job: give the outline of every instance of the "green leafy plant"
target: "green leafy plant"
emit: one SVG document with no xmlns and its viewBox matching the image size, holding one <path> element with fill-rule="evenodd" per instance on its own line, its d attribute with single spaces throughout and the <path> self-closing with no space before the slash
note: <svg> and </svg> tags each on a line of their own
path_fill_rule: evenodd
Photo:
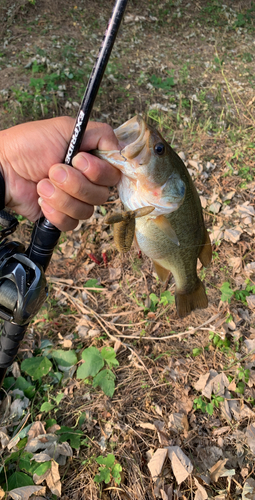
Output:
<svg viewBox="0 0 255 500">
<path fill-rule="evenodd" d="M 96 461 L 100 466 L 98 470 L 99 470 L 99 474 L 96 474 L 94 480 L 97 484 L 103 482 L 107 484 L 113 479 L 114 482 L 119 485 L 121 482 L 121 477 L 120 472 L 121 474 L 122 469 L 121 465 L 119 463 L 115 463 L 116 460 L 114 455 L 112 454 L 108 454 L 107 457 L 99 456 L 96 460 Z"/>
<path fill-rule="evenodd" d="M 169 71 L 170 76 L 163 80 L 161 77 L 157 77 L 157 76 L 153 74 L 149 79 L 150 83 L 152 84 L 154 88 L 162 89 L 166 92 L 168 92 L 172 91 L 172 87 L 175 85 L 173 73 L 172 71 L 170 75 Z"/>
<path fill-rule="evenodd" d="M 201 353 L 202 355 L 203 349 L 201 348 L 194 348 L 192 351 L 192 355 L 195 357 L 200 355 Z"/>
<path fill-rule="evenodd" d="M 71 447 L 75 449 L 79 449 L 81 445 L 81 438 L 84 437 L 84 432 L 78 429 L 74 429 L 66 426 L 62 426 L 59 430 L 56 431 L 56 434 L 60 436 L 59 440 L 62 444 L 62 442 L 70 441 L 70 443 Z"/>
<path fill-rule="evenodd" d="M 194 399 L 193 404 L 195 411 L 199 410 L 203 413 L 207 413 L 209 415 L 213 415 L 214 407 L 218 408 L 219 404 L 219 403 L 224 401 L 224 397 L 215 395 L 212 395 L 212 398 L 210 402 L 207 402 L 205 397 L 204 397 L 200 395 L 199 397 Z"/>
<path fill-rule="evenodd" d="M 93 381 L 92 383 L 93 387 L 99 386 L 103 391 L 106 395 L 112 397 L 114 393 L 115 387 L 115 375 L 110 369 L 119 365 L 119 364 L 116 358 L 116 354 L 113 348 L 109 347 L 105 347 L 100 351 L 95 347 L 92 346 L 84 350 L 82 354 L 82 358 L 85 362 L 79 366 L 77 372 L 77 378 L 82 379 L 88 382 L 91 377 Z M 108 365 L 108 368 L 102 369 L 105 365 Z"/>
<path fill-rule="evenodd" d="M 221 300 L 222 302 L 226 302 L 230 303 L 231 299 L 234 294 L 234 292 L 230 286 L 230 283 L 228 282 L 224 282 L 220 288 L 221 292 Z"/>
<path fill-rule="evenodd" d="M 214 346 L 218 349 L 223 352 L 228 352 L 231 344 L 230 340 L 226 338 L 222 339 L 219 334 L 216 333 L 211 331 L 210 333 L 209 331 L 209 338 L 212 342 L 213 346 Z"/>
<path fill-rule="evenodd" d="M 97 279 L 89 279 L 84 285 L 85 288 L 93 288 L 93 292 L 98 293 L 100 293 L 100 289 L 101 289 L 105 288 L 103 286 L 99 284 Z"/>
<path fill-rule="evenodd" d="M 250 295 L 251 294 L 255 294 L 255 286 L 250 283 L 250 280 L 246 280 L 246 285 L 245 289 L 241 290 L 233 290 L 231 287 L 229 282 L 224 282 L 220 289 L 222 293 L 221 297 L 221 301 L 230 303 L 232 297 L 233 297 L 237 300 L 239 300 L 245 304 L 246 306 L 247 304 L 246 297 Z"/>
</svg>

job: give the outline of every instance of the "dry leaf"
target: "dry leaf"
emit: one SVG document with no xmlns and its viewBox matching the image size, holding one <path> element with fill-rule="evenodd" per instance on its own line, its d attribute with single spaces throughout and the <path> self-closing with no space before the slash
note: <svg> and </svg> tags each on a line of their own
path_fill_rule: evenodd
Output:
<svg viewBox="0 0 255 500">
<path fill-rule="evenodd" d="M 30 485 L 31 486 L 26 486 L 14 489 L 8 492 L 9 496 L 14 500 L 27 500 L 35 493 L 46 494 L 46 489 L 45 487 Z M 0 497 L 0 498 L 4 498 L 2 497 Z"/>
<path fill-rule="evenodd" d="M 14 419 L 15 418 L 21 418 L 23 415 L 24 410 L 28 409 L 29 403 L 29 399 L 25 397 L 23 391 L 18 390 L 20 389 L 14 389 L 16 390 L 11 393 L 14 395 L 19 395 L 23 398 L 21 399 L 15 399 L 11 405 L 10 409 L 10 413 L 9 417 Z"/>
<path fill-rule="evenodd" d="M 195 494 L 194 500 L 204 500 L 208 499 L 208 496 L 206 491 L 196 478 L 194 476 L 194 480 L 197 487 L 198 488 Z"/>
<path fill-rule="evenodd" d="M 158 415 L 162 416 L 163 413 L 162 408 L 163 407 L 161 407 L 156 403 L 153 402 L 152 405 L 154 406 L 155 410 Z"/>
<path fill-rule="evenodd" d="M 188 431 L 189 427 L 187 416 L 188 415 L 186 415 L 182 413 L 171 413 L 169 417 L 168 426 L 171 430 L 178 433 L 181 432 Z"/>
<path fill-rule="evenodd" d="M 183 452 L 179 446 L 170 446 L 166 449 L 168 450 L 168 455 L 171 461 L 173 472 L 177 481 L 178 484 L 180 484 L 192 473 L 193 467 L 193 466 L 190 460 Z"/>
<path fill-rule="evenodd" d="M 253 294 L 250 295 L 246 297 L 247 303 L 250 309 L 254 309 L 255 307 L 255 295 Z"/>
<path fill-rule="evenodd" d="M 241 272 L 242 268 L 242 258 L 240 257 L 233 257 L 228 260 L 229 265 L 233 268 L 233 274 L 236 274 Z"/>
<path fill-rule="evenodd" d="M 72 340 L 66 339 L 64 339 L 62 343 L 61 341 L 61 345 L 65 348 L 69 349 L 72 348 L 73 345 Z"/>
<path fill-rule="evenodd" d="M 1 500 L 5 497 L 5 493 L 3 489 L 0 487 L 0 500 Z"/>
<path fill-rule="evenodd" d="M 162 500 L 168 500 L 168 496 L 164 490 L 162 489 L 160 489 L 161 496 Z"/>
<path fill-rule="evenodd" d="M 243 233 L 243 230 L 239 227 L 234 228 L 236 229 L 226 229 L 224 232 L 224 237 L 225 241 L 229 241 L 233 243 L 237 243 L 237 240 L 238 242 L 240 238 Z"/>
<path fill-rule="evenodd" d="M 53 425 L 47 428 L 46 433 L 49 434 L 54 434 L 57 432 L 55 431 L 62 429 L 60 428 L 62 427 L 57 424 L 53 424 Z"/>
<path fill-rule="evenodd" d="M 200 462 L 201 470 L 206 471 L 208 470 L 215 465 L 218 460 L 220 460 L 223 454 L 221 449 L 217 446 L 204 446 L 200 445 L 198 454 Z"/>
<path fill-rule="evenodd" d="M 253 424 L 248 425 L 246 431 L 247 441 L 250 448 L 253 454 L 255 455 L 255 423 L 251 423 Z"/>
<path fill-rule="evenodd" d="M 59 497 L 61 497 L 61 485 L 59 472 L 58 467 L 59 467 L 57 463 L 53 460 L 52 459 L 51 468 L 52 469 L 48 469 L 41 477 L 36 474 L 33 475 L 33 479 L 35 484 L 41 484 L 45 479 L 47 484 L 47 485 L 53 494 Z"/>
<path fill-rule="evenodd" d="M 200 195 L 200 200 L 202 207 L 203 208 L 205 209 L 207 205 L 207 201 L 208 201 L 204 196 Z"/>
<path fill-rule="evenodd" d="M 237 205 L 236 207 L 236 211 L 242 216 L 250 215 L 251 216 L 255 216 L 255 211 L 253 206 L 249 205 L 249 202 L 245 202 L 245 203 L 241 205 Z"/>
<path fill-rule="evenodd" d="M 189 475 L 189 473 L 177 456 L 175 453 L 173 453 L 171 462 L 172 464 L 172 466 L 173 472 L 179 486 L 183 481 L 187 480 L 186 479 Z"/>
<path fill-rule="evenodd" d="M 148 467 L 150 471 L 152 479 L 155 482 L 160 474 L 162 470 L 168 451 L 167 448 L 160 448 L 155 452 L 148 464 Z"/>
<path fill-rule="evenodd" d="M 14 378 L 16 378 L 16 379 L 21 376 L 20 367 L 19 369 L 19 364 L 16 362 L 15 361 L 12 365 L 11 369 L 12 371 L 12 375 L 13 373 Z"/>
<path fill-rule="evenodd" d="M 208 209 L 210 213 L 211 211 L 213 214 L 217 214 L 220 210 L 222 205 L 220 202 L 216 201 L 210 205 Z"/>
<path fill-rule="evenodd" d="M 224 396 L 225 390 L 225 388 L 227 388 L 229 384 L 229 381 L 225 373 L 221 373 L 212 379 L 212 389 L 214 394 L 218 396 Z"/>
<path fill-rule="evenodd" d="M 109 267 L 109 281 L 119 280 L 121 277 L 122 272 L 122 268 L 121 267 L 117 268 L 113 268 Z"/>
<path fill-rule="evenodd" d="M 46 434 L 46 431 L 44 425 L 39 421 L 35 421 L 37 422 L 33 422 L 28 432 L 28 439 L 27 443 L 28 445 L 30 441 L 40 435 Z"/>
<path fill-rule="evenodd" d="M 10 440 L 9 436 L 7 434 L 7 429 L 4 427 L 0 429 L 0 438 L 1 448 L 4 449 L 8 444 Z"/>
<path fill-rule="evenodd" d="M 168 446 L 169 444 L 169 437 L 164 427 L 165 423 L 158 420 L 155 420 L 154 423 L 156 429 L 158 434 L 158 439 L 161 446 Z"/>
<path fill-rule="evenodd" d="M 50 447 L 54 442 L 54 447 L 57 440 L 57 439 L 56 435 L 52 434 L 48 434 L 44 433 L 46 434 L 41 434 L 27 442 L 26 447 L 25 445 L 25 450 L 29 452 L 34 453 L 39 449 L 46 449 Z"/>
<path fill-rule="evenodd" d="M 138 422 L 136 425 L 144 429 L 153 430 L 155 431 L 156 429 L 155 430 L 155 425 L 150 423 Z"/>
<path fill-rule="evenodd" d="M 221 477 L 227 477 L 235 475 L 235 470 L 233 469 L 229 470 L 225 468 L 225 465 L 228 459 L 222 459 L 224 460 L 220 460 L 209 470 L 211 479 L 213 482 L 217 482 L 220 476 Z"/>
<path fill-rule="evenodd" d="M 199 378 L 197 382 L 194 384 L 194 388 L 198 391 L 202 391 L 205 387 L 208 380 L 210 376 L 210 372 L 205 373 L 207 374 L 202 374 Z"/>
<path fill-rule="evenodd" d="M 47 453 L 43 452 L 36 454 L 34 454 L 33 459 L 34 460 L 39 463 L 43 463 L 47 461 L 50 461 L 52 457 L 50 457 Z"/>
<path fill-rule="evenodd" d="M 242 495 L 242 500 L 255 500 L 255 481 L 253 478 L 249 477 L 245 483 L 244 483 Z"/>
<path fill-rule="evenodd" d="M 250 355 L 251 351 L 254 351 L 255 352 L 255 338 L 253 339 L 246 339 L 245 338 L 244 343 L 246 346 L 247 350 Z"/>
</svg>

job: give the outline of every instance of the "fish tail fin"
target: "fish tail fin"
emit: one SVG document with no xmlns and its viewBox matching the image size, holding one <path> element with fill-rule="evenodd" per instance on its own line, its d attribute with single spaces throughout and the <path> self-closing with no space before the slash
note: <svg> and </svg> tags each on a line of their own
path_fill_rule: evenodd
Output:
<svg viewBox="0 0 255 500">
<path fill-rule="evenodd" d="M 191 313 L 193 310 L 207 308 L 208 304 L 208 300 L 203 283 L 198 278 L 194 288 L 191 292 L 187 293 L 176 290 L 175 295 L 175 300 L 177 312 L 180 317 L 184 317 Z"/>
<path fill-rule="evenodd" d="M 210 238 L 207 230 L 205 228 L 205 241 L 203 246 L 198 257 L 203 266 L 206 267 L 211 263 L 212 255 L 212 248 Z"/>
</svg>

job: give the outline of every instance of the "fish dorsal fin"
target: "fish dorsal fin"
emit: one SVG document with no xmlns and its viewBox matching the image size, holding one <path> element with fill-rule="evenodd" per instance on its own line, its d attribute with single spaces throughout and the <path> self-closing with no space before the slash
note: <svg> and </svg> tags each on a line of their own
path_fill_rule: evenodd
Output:
<svg viewBox="0 0 255 500">
<path fill-rule="evenodd" d="M 206 229 L 205 230 L 205 241 L 203 246 L 198 257 L 203 266 L 206 267 L 211 263 L 212 255 L 212 248 L 210 238 L 208 233 Z"/>
<path fill-rule="evenodd" d="M 160 280 L 161 280 L 164 284 L 168 278 L 169 274 L 169 270 L 168 270 L 164 268 L 155 261 L 153 261 L 153 264 L 156 272 Z"/>
<path fill-rule="evenodd" d="M 179 241 L 175 232 L 172 226 L 168 220 L 164 215 L 160 215 L 154 219 L 152 219 L 154 223 L 158 226 L 158 228 L 166 234 L 170 239 L 170 240 L 178 246 L 180 245 Z"/>
</svg>

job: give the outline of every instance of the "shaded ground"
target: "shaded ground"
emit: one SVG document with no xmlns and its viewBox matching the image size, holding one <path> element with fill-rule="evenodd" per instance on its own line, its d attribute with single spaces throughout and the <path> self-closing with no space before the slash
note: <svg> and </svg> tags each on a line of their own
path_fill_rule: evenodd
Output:
<svg viewBox="0 0 255 500">
<path fill-rule="evenodd" d="M 54 347 L 74 350 L 78 357 L 85 347 L 114 347 L 119 364 L 115 369 L 116 388 L 112 398 L 107 397 L 102 390 L 77 380 L 73 371 L 62 386 L 52 377 L 37 386 L 37 394 L 29 405 L 33 420 L 45 421 L 54 417 L 58 424 L 81 429 L 84 433 L 82 446 L 60 471 L 63 498 L 146 499 L 196 498 L 241 499 L 255 498 L 254 458 L 254 349 L 255 321 L 254 244 L 254 120 L 255 54 L 254 33 L 255 5 L 251 2 L 185 1 L 130 2 L 92 116 L 95 120 L 106 121 L 115 127 L 139 112 L 158 127 L 164 136 L 185 160 L 201 197 L 207 226 L 213 243 L 213 260 L 211 268 L 199 270 L 208 292 L 209 307 L 180 321 L 170 298 L 162 300 L 163 291 L 153 272 L 151 262 L 145 258 L 139 259 L 134 251 L 120 257 L 114 247 L 111 228 L 104 224 L 104 213 L 119 203 L 115 189 L 105 207 L 97 207 L 94 216 L 72 233 L 63 235 L 48 272 L 51 290 L 47 305 L 38 315 L 21 349 L 20 358 L 43 353 L 41 341 L 49 340 Z M 3 22 L 0 55 L 0 112 L 2 129 L 23 121 L 65 114 L 75 115 L 98 50 L 112 7 L 98 0 L 92 3 L 78 1 L 68 6 L 60 0 L 54 3 L 24 1 L 0 5 Z M 107 484 L 93 482 L 98 470 L 97 457 L 111 452 L 123 469 L 119 486 L 113 479 Z M 155 474 L 148 466 L 152 454 L 171 446 L 180 447 L 193 466 L 192 473 L 184 477 L 190 465 L 181 461 L 174 465 L 169 456 Z M 41 403 L 52 400 L 59 392 L 65 395 L 55 410 L 41 411 Z M 31 223 L 22 220 L 18 237 L 28 242 L 31 234 Z M 107 253 L 108 265 L 103 264 L 102 253 Z M 102 263 L 98 266 L 91 258 L 91 253 Z M 173 294 L 174 284 L 170 277 L 169 289 Z M 92 290 L 83 285 L 92 280 Z"/>
</svg>

